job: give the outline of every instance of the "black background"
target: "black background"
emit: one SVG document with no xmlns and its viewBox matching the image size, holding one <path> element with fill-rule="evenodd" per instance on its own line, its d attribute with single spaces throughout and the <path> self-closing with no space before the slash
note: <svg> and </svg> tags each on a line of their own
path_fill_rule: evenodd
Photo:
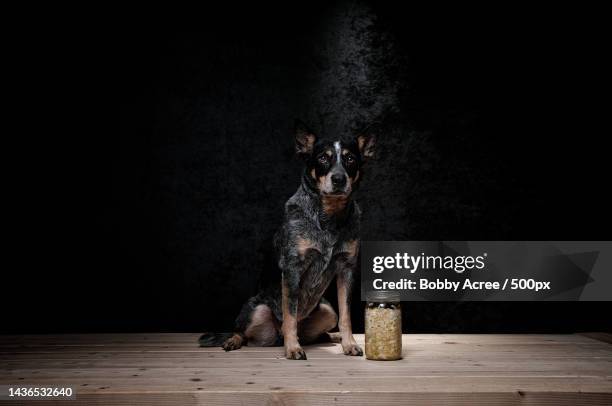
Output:
<svg viewBox="0 0 612 406">
<path fill-rule="evenodd" d="M 293 156 L 292 122 L 296 116 L 305 119 L 320 132 L 340 131 L 333 121 L 356 127 L 374 119 L 382 124 L 377 159 L 370 164 L 357 196 L 364 213 L 362 235 L 363 240 L 609 240 L 608 132 L 598 126 L 599 117 L 607 113 L 596 96 L 601 90 L 604 52 L 595 23 L 586 30 L 577 26 L 578 14 L 571 21 L 536 12 L 498 18 L 447 21 L 434 16 L 424 24 L 422 15 L 385 6 L 345 5 L 208 11 L 203 15 L 199 32 L 170 33 L 136 28 L 76 29 L 51 37 L 41 33 L 27 52 L 34 60 L 24 73 L 22 98 L 33 106 L 22 118 L 27 134 L 17 170 L 26 180 L 19 182 L 20 224 L 14 240 L 25 243 L 17 261 L 5 271 L 3 308 L 9 309 L 4 332 L 187 331 L 229 331 L 241 304 L 275 273 L 270 240 L 281 220 L 283 204 L 298 187 L 302 166 Z M 609 303 L 405 303 L 405 332 L 535 332 L 612 331 Z M 338 14 L 348 23 L 347 40 L 365 33 L 373 40 L 355 52 L 366 52 L 374 77 L 368 92 L 339 76 L 334 84 L 347 92 L 326 97 L 319 78 L 341 60 L 325 42 L 334 32 Z M 355 331 L 362 331 L 361 304 L 356 297 L 353 315 Z M 346 112 L 346 95 L 352 95 L 358 111 Z M 362 66 L 348 63 L 344 68 L 351 79 Z M 363 30 L 359 25 L 364 17 L 372 24 Z M 321 120 L 321 109 L 332 112 Z"/>
</svg>

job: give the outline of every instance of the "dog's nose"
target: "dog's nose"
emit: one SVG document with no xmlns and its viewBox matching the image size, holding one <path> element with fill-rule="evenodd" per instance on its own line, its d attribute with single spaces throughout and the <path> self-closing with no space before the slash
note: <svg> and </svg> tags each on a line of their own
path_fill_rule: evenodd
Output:
<svg viewBox="0 0 612 406">
<path fill-rule="evenodd" d="M 335 186 L 344 186 L 346 183 L 346 179 L 345 175 L 341 174 L 333 174 L 331 178 L 332 184 Z"/>
</svg>

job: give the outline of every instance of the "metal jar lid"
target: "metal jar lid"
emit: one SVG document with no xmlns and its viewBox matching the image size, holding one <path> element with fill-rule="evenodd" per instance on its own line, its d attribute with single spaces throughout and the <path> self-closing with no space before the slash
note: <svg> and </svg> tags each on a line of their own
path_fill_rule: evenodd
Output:
<svg viewBox="0 0 612 406">
<path fill-rule="evenodd" d="M 384 290 L 376 290 L 374 291 L 370 291 L 366 292 L 366 301 L 371 302 L 375 302 L 380 303 L 389 302 L 391 303 L 400 302 L 400 293 L 396 291 Z"/>
</svg>

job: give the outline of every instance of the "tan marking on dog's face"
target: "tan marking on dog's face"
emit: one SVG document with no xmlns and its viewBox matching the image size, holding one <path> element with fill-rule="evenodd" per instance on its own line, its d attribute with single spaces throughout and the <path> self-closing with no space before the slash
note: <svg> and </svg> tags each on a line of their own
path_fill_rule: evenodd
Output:
<svg viewBox="0 0 612 406">
<path fill-rule="evenodd" d="M 317 185 L 318 189 L 322 194 L 331 193 L 333 192 L 333 186 L 331 178 L 333 173 L 329 172 L 324 176 L 317 178 Z M 350 193 L 350 191 L 347 192 Z"/>
<path fill-rule="evenodd" d="M 317 181 L 317 187 L 320 192 L 325 193 L 331 193 L 333 189 L 331 181 L 331 173 L 329 172 L 325 175 L 318 177 L 316 175 L 316 170 L 313 169 L 311 172 L 311 176 Z M 323 153 L 327 158 L 331 160 L 333 156 L 333 150 L 328 147 Z"/>
<path fill-rule="evenodd" d="M 325 196 L 325 195 L 333 192 L 333 186 L 331 178 L 333 173 L 329 172 L 325 176 L 316 177 L 316 171 L 313 169 L 311 173 L 312 178 L 316 180 L 317 184 L 317 188 L 321 195 L 321 196 Z M 345 193 L 348 196 L 351 192 L 351 188 L 352 182 L 349 182 L 347 189 Z"/>
<path fill-rule="evenodd" d="M 326 198 L 326 204 L 328 212 L 337 212 L 335 208 L 339 202 L 342 207 L 343 199 L 334 198 L 335 196 L 340 195 L 348 196 L 352 193 L 354 184 L 359 177 L 358 173 L 359 169 L 359 156 L 358 152 L 354 151 L 354 147 L 347 147 L 339 140 L 332 143 L 330 142 L 317 153 L 312 162 L 315 170 L 313 175 L 312 169 L 310 169 L 310 177 L 316 181 L 316 186 L 322 198 L 327 195 L 334 196 L 334 197 Z M 334 183 L 333 178 L 340 176 L 344 178 Z"/>
<path fill-rule="evenodd" d="M 357 166 L 356 158 L 350 150 L 346 148 L 345 148 L 343 149 L 342 150 L 342 157 L 345 159 L 350 159 L 354 160 L 350 162 L 347 161 L 346 165 L 349 166 L 347 165 Z M 351 177 L 351 171 L 347 170 L 347 174 L 351 185 L 355 184 L 359 178 L 359 169 L 357 169 L 357 171 L 353 177 Z M 350 189 L 351 191 L 352 189 L 352 185 Z M 350 169 L 350 168 L 347 167 L 347 169 Z"/>
</svg>

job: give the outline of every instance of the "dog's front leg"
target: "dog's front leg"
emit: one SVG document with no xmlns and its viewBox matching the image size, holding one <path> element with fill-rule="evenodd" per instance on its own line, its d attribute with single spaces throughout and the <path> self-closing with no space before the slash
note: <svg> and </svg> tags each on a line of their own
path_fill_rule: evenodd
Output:
<svg viewBox="0 0 612 406">
<path fill-rule="evenodd" d="M 306 360 L 306 354 L 298 342 L 297 329 L 297 314 L 298 304 L 299 282 L 299 271 L 294 269 L 283 271 L 282 280 L 282 308 L 283 314 L 282 333 L 284 337 L 284 342 L 285 354 L 287 359 L 302 360 Z"/>
<path fill-rule="evenodd" d="M 339 321 L 338 325 L 341 338 L 341 344 L 345 355 L 361 356 L 363 352 L 361 348 L 356 342 L 353 336 L 350 312 L 351 288 L 352 284 L 352 271 L 354 264 L 350 258 L 348 262 L 340 261 L 337 279 L 337 290 L 339 314 Z"/>
</svg>

